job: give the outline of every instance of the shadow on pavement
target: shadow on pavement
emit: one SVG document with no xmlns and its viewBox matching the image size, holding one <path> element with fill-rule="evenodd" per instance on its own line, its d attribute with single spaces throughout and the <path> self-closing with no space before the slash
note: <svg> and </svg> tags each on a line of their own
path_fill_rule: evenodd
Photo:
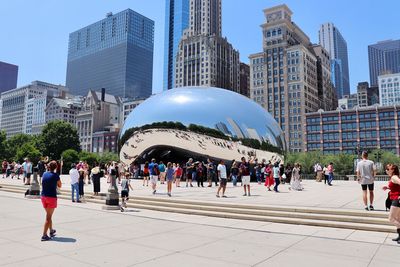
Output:
<svg viewBox="0 0 400 267">
<path fill-rule="evenodd" d="M 75 243 L 77 240 L 73 238 L 63 237 L 53 237 L 52 240 L 53 241 L 67 243 Z"/>
</svg>

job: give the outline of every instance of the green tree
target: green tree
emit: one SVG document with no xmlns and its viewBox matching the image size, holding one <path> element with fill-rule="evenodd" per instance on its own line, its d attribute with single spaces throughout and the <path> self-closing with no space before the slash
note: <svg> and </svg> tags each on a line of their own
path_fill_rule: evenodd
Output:
<svg viewBox="0 0 400 267">
<path fill-rule="evenodd" d="M 14 159 L 19 162 L 21 162 L 25 159 L 23 158 L 29 158 L 29 160 L 34 164 L 32 165 L 36 165 L 39 160 L 40 160 L 41 154 L 39 150 L 31 143 L 25 143 L 17 149 L 15 158 Z"/>
<path fill-rule="evenodd" d="M 79 154 L 79 160 L 84 161 L 86 161 L 89 166 L 92 167 L 94 166 L 95 162 L 97 162 L 99 161 L 98 156 L 97 154 L 84 151 L 81 151 Z"/>
<path fill-rule="evenodd" d="M 60 159 L 62 152 L 68 149 L 72 149 L 80 152 L 80 146 L 79 137 L 76 128 L 72 124 L 62 121 L 58 120 L 56 121 L 51 121 L 45 125 L 40 136 L 40 142 L 43 148 L 43 154 L 50 157 L 50 159 Z"/>
<path fill-rule="evenodd" d="M 3 129 L 1 132 L 0 130 L 0 159 L 1 161 L 7 158 L 6 151 L 7 151 L 6 148 L 6 133 Z"/>
<path fill-rule="evenodd" d="M 104 153 L 100 155 L 99 155 L 98 159 L 100 163 L 106 163 L 112 161 L 119 161 L 119 157 L 117 153 L 107 152 L 108 153 Z"/>
<path fill-rule="evenodd" d="M 61 156 L 63 159 L 63 171 L 69 170 L 70 167 L 72 163 L 75 163 L 79 161 L 79 154 L 76 150 L 70 149 L 68 149 L 63 152 L 62 152 Z"/>
<path fill-rule="evenodd" d="M 17 134 L 8 139 L 5 143 L 5 156 L 8 160 L 12 160 L 16 158 L 17 150 L 25 144 L 29 143 L 32 141 L 33 137 L 29 135 L 20 133 L 21 134 Z"/>
</svg>

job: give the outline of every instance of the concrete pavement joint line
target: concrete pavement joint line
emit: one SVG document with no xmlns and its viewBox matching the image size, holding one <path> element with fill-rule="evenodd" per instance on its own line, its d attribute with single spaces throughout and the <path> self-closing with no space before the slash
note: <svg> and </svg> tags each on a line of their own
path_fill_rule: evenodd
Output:
<svg viewBox="0 0 400 267">
<path fill-rule="evenodd" d="M 296 245 L 301 242 L 310 237 L 311 236 L 303 236 L 305 237 L 300 240 L 296 242 L 295 242 L 289 246 L 282 249 L 272 255 L 261 261 L 251 266 L 254 267 L 261 264 L 262 263 L 267 261 L 281 253 Z"/>
<path fill-rule="evenodd" d="M 177 251 L 173 252 L 169 254 L 164 255 L 155 257 L 155 258 L 147 260 L 137 263 L 133 264 L 134 265 L 129 265 L 129 267 L 134 266 L 140 265 L 145 263 L 153 261 L 158 259 L 162 259 L 160 258 L 171 256 L 175 254 L 177 254 L 180 252 L 175 252 Z"/>
<path fill-rule="evenodd" d="M 369 267 L 371 264 L 374 258 L 382 246 L 384 244 L 380 244 L 375 251 L 369 262 L 367 267 Z"/>
</svg>

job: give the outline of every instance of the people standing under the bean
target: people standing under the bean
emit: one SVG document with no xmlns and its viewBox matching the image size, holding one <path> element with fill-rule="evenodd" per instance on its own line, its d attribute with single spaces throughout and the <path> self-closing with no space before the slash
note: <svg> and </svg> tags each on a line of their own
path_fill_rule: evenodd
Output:
<svg viewBox="0 0 400 267">
<path fill-rule="evenodd" d="M 85 172 L 83 168 L 82 168 L 78 170 L 79 174 L 79 193 L 80 199 L 83 199 L 84 197 L 84 184 Z"/>
<path fill-rule="evenodd" d="M 143 174 L 143 186 L 145 186 L 145 183 L 147 187 L 149 183 L 149 178 L 150 174 L 149 169 L 149 163 L 147 160 L 144 165 Z"/>
<path fill-rule="evenodd" d="M 217 172 L 219 180 L 219 186 L 217 192 L 216 197 L 220 198 L 220 192 L 222 188 L 222 197 L 224 198 L 228 197 L 225 194 L 227 182 L 227 174 L 226 167 L 223 160 L 222 159 L 217 167 Z"/>
<path fill-rule="evenodd" d="M 76 168 L 76 164 L 72 163 L 71 166 L 71 168 L 69 172 L 71 184 L 71 198 L 72 202 L 76 202 L 80 203 L 79 190 L 79 178 L 80 176 L 78 171 Z"/>
<path fill-rule="evenodd" d="M 285 184 L 286 180 L 286 178 L 285 169 L 283 164 L 280 164 L 279 167 L 279 174 L 281 178 L 282 184 Z"/>
<path fill-rule="evenodd" d="M 183 173 L 183 169 L 181 168 L 179 163 L 177 163 L 176 166 L 176 168 L 174 172 L 175 183 L 176 187 L 180 187 L 180 182 L 182 178 Z"/>
<path fill-rule="evenodd" d="M 61 188 L 62 184 L 59 175 L 55 171 L 57 167 L 57 163 L 54 161 L 49 162 L 49 170 L 43 174 L 42 184 L 41 201 L 44 208 L 46 212 L 46 217 L 43 229 L 43 233 L 40 241 L 47 241 L 56 235 L 56 231 L 53 227 L 52 217 L 54 212 L 55 208 L 57 208 L 57 188 Z M 49 235 L 47 234 L 49 230 Z"/>
<path fill-rule="evenodd" d="M 292 170 L 292 175 L 290 184 L 290 188 L 289 189 L 298 191 L 302 191 L 303 189 L 302 185 L 301 184 L 300 167 L 298 163 L 295 163 L 294 167 Z"/>
<path fill-rule="evenodd" d="M 267 186 L 269 192 L 270 190 L 271 192 L 271 186 L 275 185 L 274 184 L 273 172 L 272 171 L 273 166 L 272 164 L 268 164 L 268 165 L 265 169 L 264 176 L 265 174 L 265 186 Z"/>
<path fill-rule="evenodd" d="M 288 163 L 285 168 L 286 183 L 289 183 L 290 185 L 292 174 L 292 169 L 293 169 L 291 165 Z"/>
<path fill-rule="evenodd" d="M 260 184 L 261 184 L 263 176 L 262 178 L 262 165 L 263 164 L 259 163 L 257 165 L 256 164 L 254 168 L 255 170 L 257 183 Z"/>
<path fill-rule="evenodd" d="M 251 196 L 250 187 L 250 167 L 248 161 L 247 163 L 245 157 L 242 157 L 241 159 L 241 163 L 239 168 L 242 179 L 242 183 L 244 190 L 244 195 L 242 196 Z"/>
<path fill-rule="evenodd" d="M 332 161 L 328 166 L 327 168 L 328 170 L 328 185 L 331 186 L 332 186 L 332 182 L 334 178 L 334 169 Z"/>
<path fill-rule="evenodd" d="M 324 184 L 326 184 L 329 178 L 329 173 L 328 169 L 326 165 L 324 165 L 324 167 L 322 171 L 324 176 Z"/>
<path fill-rule="evenodd" d="M 163 162 L 164 161 L 160 161 L 159 165 L 158 166 L 160 173 L 159 178 L 160 176 L 160 183 L 163 184 L 164 184 L 166 176 L 166 167 Z"/>
<path fill-rule="evenodd" d="M 369 210 L 373 211 L 374 209 L 373 205 L 374 197 L 374 181 L 376 173 L 376 168 L 374 162 L 368 159 L 368 152 L 363 150 L 362 155 L 362 160 L 360 160 L 357 164 L 356 173 L 357 177 L 357 181 L 361 184 L 362 189 L 363 201 L 365 208 L 365 210 L 369 211 Z M 369 190 L 370 202 L 369 208 L 368 206 L 368 202 L 367 189 Z"/>
<path fill-rule="evenodd" d="M 204 187 L 203 180 L 203 166 L 202 162 L 200 162 L 197 164 L 196 171 L 196 175 L 197 183 L 198 187 Z"/>
<path fill-rule="evenodd" d="M 96 161 L 94 169 L 93 167 L 91 171 L 91 177 L 93 184 L 93 188 L 94 196 L 98 196 L 100 191 L 100 187 L 101 171 L 98 163 Z"/>
<path fill-rule="evenodd" d="M 400 205 L 399 201 L 400 197 L 400 175 L 398 166 L 393 164 L 388 164 L 386 167 L 386 172 L 390 179 L 388 185 L 383 187 L 383 191 L 389 189 L 389 197 L 391 201 L 391 205 L 389 213 L 389 221 L 397 228 L 398 238 L 391 239 L 399 244 L 400 244 Z"/>
<path fill-rule="evenodd" d="M 191 188 L 192 186 L 193 188 L 192 181 L 192 176 L 194 169 L 193 159 L 191 158 L 189 158 L 188 162 L 186 164 L 186 186 L 187 188 L 189 183 Z"/>
<path fill-rule="evenodd" d="M 279 164 L 277 161 L 274 165 L 273 169 L 272 169 L 274 181 L 274 189 L 272 189 L 276 192 L 280 192 L 278 190 L 278 187 L 280 183 L 281 178 L 280 175 L 280 171 Z"/>
<path fill-rule="evenodd" d="M 172 185 L 174 178 L 174 171 L 173 166 L 171 162 L 168 162 L 167 165 L 166 173 L 167 189 L 167 194 L 170 198 L 171 197 Z"/>
<path fill-rule="evenodd" d="M 158 180 L 159 172 L 158 164 L 157 164 L 155 159 L 153 158 L 151 161 L 151 163 L 149 165 L 150 181 L 152 186 L 153 194 L 153 195 L 156 194 L 156 189 Z"/>
<path fill-rule="evenodd" d="M 207 166 L 206 164 L 207 169 L 207 173 L 208 187 L 212 187 L 213 180 L 215 182 L 215 186 L 218 186 L 217 180 L 218 178 L 216 177 L 215 168 L 214 162 L 209 158 L 207 160 Z"/>
<path fill-rule="evenodd" d="M 230 170 L 230 174 L 233 186 L 237 186 L 237 183 L 239 174 L 239 170 L 238 163 L 235 161 L 234 161 Z"/>
</svg>

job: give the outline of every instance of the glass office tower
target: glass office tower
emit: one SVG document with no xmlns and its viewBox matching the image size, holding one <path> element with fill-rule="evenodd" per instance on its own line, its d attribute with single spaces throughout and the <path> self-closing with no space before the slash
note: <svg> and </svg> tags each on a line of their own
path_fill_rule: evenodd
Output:
<svg viewBox="0 0 400 267">
<path fill-rule="evenodd" d="M 188 26 L 189 20 L 189 0 L 166 0 L 165 27 L 164 69 L 163 86 L 163 90 L 172 89 L 174 86 L 175 68 L 176 56 L 178 49 L 179 43 L 184 31 Z"/>
<path fill-rule="evenodd" d="M 386 74 L 392 74 L 400 72 L 400 40 L 389 40 L 387 41 L 382 41 L 372 45 L 368 46 L 369 69 L 370 75 L 370 82 L 371 86 L 378 86 L 378 76 Z"/>
<path fill-rule="evenodd" d="M 152 92 L 153 49 L 154 45 L 154 21 L 149 19 L 130 9 L 128 9 L 116 14 L 108 13 L 106 18 L 70 34 L 69 39 L 66 85 L 71 91 L 71 93 L 78 95 L 86 95 L 90 89 L 98 91 L 102 88 L 105 88 L 107 93 L 113 95 L 131 99 L 136 98 L 144 98 L 150 96 Z"/>
<path fill-rule="evenodd" d="M 17 87 L 18 67 L 19 66 L 8 63 L 0 61 L 0 93 L 3 92 L 13 89 Z"/>
</svg>

